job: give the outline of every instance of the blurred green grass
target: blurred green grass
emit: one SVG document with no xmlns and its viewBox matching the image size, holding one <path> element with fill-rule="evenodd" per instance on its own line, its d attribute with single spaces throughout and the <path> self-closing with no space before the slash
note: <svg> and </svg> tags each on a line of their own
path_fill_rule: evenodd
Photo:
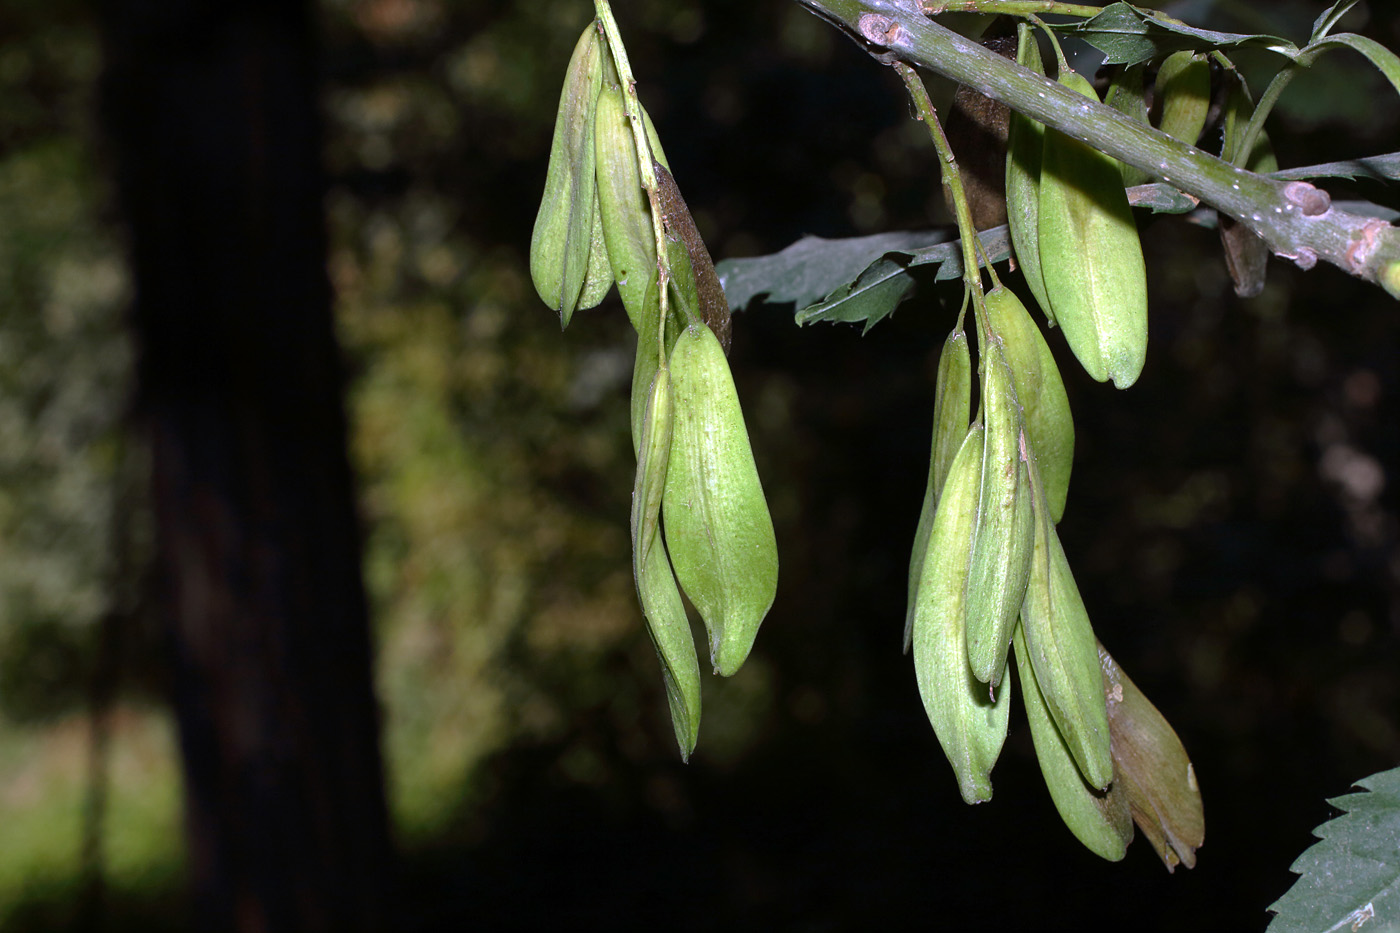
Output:
<svg viewBox="0 0 1400 933">
<path fill-rule="evenodd" d="M 164 712 L 124 706 L 110 718 L 109 752 L 104 764 L 107 793 L 101 834 L 91 835 L 86 821 L 91 810 L 93 785 L 91 723 L 86 715 L 74 715 L 37 727 L 0 725 L 0 825 L 4 841 L 0 848 L 0 928 L 65 927 L 76 921 L 85 904 L 92 872 L 100 866 L 104 886 L 121 899 L 155 899 L 179 895 L 184 855 L 181 830 L 180 783 L 171 722 Z"/>
</svg>

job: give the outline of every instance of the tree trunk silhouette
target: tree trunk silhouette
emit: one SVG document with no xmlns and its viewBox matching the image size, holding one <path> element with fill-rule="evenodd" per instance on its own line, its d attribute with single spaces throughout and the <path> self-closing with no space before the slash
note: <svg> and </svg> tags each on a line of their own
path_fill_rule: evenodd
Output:
<svg viewBox="0 0 1400 933">
<path fill-rule="evenodd" d="M 120 1 L 102 5 L 107 62 L 102 103 L 106 136 L 113 149 L 135 276 L 134 322 L 139 345 L 137 422 L 151 443 L 159 599 L 172 660 L 174 700 L 184 763 L 190 865 L 198 923 L 204 927 L 246 929 L 352 929 L 381 925 L 390 853 L 357 526 L 326 262 L 314 9 L 304 2 Z"/>
</svg>

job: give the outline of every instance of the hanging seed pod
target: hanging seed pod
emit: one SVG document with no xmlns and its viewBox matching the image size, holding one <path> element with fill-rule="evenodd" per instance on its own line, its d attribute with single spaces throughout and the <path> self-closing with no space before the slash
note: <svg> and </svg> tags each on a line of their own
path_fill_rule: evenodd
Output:
<svg viewBox="0 0 1400 933">
<path fill-rule="evenodd" d="M 982 472 L 983 426 L 975 422 L 968 432 L 949 471 L 934 518 L 920 574 L 913 628 L 913 652 L 916 676 L 923 704 L 936 736 L 957 777 L 962 798 L 969 803 L 982 802 L 992 797 L 990 774 L 1005 740 L 1010 710 L 1010 683 L 1006 683 L 993 699 L 986 685 L 975 677 L 968 663 L 965 634 L 967 575 Z"/>
<path fill-rule="evenodd" d="M 687 617 L 665 547 L 657 532 L 669 458 L 672 432 L 672 405 L 669 370 L 662 366 L 654 376 L 644 411 L 633 494 L 631 527 L 633 543 L 634 578 L 651 640 L 660 660 L 670 712 L 682 759 L 687 761 L 696 744 L 700 719 L 700 689 L 698 660 Z"/>
<path fill-rule="evenodd" d="M 643 561 L 652 544 L 660 522 L 661 506 L 670 453 L 673 411 L 669 368 L 661 367 L 655 372 L 643 416 L 643 425 L 638 452 L 638 466 L 632 501 L 631 525 L 635 546 L 641 548 Z"/>
<path fill-rule="evenodd" d="M 663 500 L 665 537 L 680 584 L 699 612 L 708 631 L 714 668 L 725 677 L 736 672 L 748 655 L 760 625 L 776 594 L 778 563 L 774 531 L 757 472 L 733 380 L 717 337 L 702 325 L 682 331 L 672 351 L 670 363 L 675 411 L 670 460 Z"/>
<path fill-rule="evenodd" d="M 1169 55 L 1161 65 L 1156 79 L 1155 96 L 1160 113 L 1158 128 L 1163 132 L 1194 147 L 1204 128 L 1211 101 L 1210 64 L 1205 55 L 1183 50 Z"/>
<path fill-rule="evenodd" d="M 668 368 L 660 367 L 658 277 L 654 272 L 643 305 L 632 391 L 632 429 L 634 452 L 638 461 L 632 504 L 632 531 L 634 578 L 649 633 L 660 662 L 673 726 L 683 760 L 687 760 L 696 743 L 700 719 L 700 689 L 698 660 L 686 613 L 665 545 L 657 529 L 669 463 L 674 407 Z"/>
<path fill-rule="evenodd" d="M 1035 488 L 1034 556 L 1021 616 L 1027 658 L 1034 667 L 1036 680 L 1050 715 L 1085 780 L 1093 789 L 1106 790 L 1113 779 L 1113 765 L 1109 737 L 1109 727 L 1094 632 L 1043 499 L 1039 475 L 1032 463 L 1032 484 Z"/>
<path fill-rule="evenodd" d="M 1138 63 L 1118 70 L 1105 95 L 1104 103 L 1119 112 L 1145 125 L 1150 125 L 1145 86 L 1146 63 Z M 1151 179 L 1146 172 L 1123 162 L 1120 166 L 1124 187 L 1130 187 L 1146 183 Z"/>
<path fill-rule="evenodd" d="M 1038 243 L 1046 289 L 1058 323 L 1077 358 L 1092 378 L 1126 388 L 1136 382 L 1145 362 L 1147 338 L 1147 297 L 1144 262 L 1135 222 L 1123 188 L 1121 170 L 1115 160 L 1058 131 L 1047 128 L 1042 152 Z M 1094 99 L 1093 86 L 1075 72 L 1063 68 L 1059 82 Z"/>
<path fill-rule="evenodd" d="M 640 456 L 640 447 L 646 403 L 661 359 L 669 354 L 674 342 L 676 330 L 672 321 L 667 321 L 665 350 L 659 345 L 662 338 L 660 325 L 659 274 L 653 270 L 643 302 L 637 330 L 638 338 L 631 391 L 631 422 L 634 456 Z"/>
<path fill-rule="evenodd" d="M 614 278 L 609 261 L 604 234 L 602 216 L 598 198 L 595 193 L 593 209 L 593 220 L 588 263 L 585 278 L 575 310 L 587 310 L 597 306 L 607 294 L 614 282 Z"/>
<path fill-rule="evenodd" d="M 1055 317 L 1046 288 L 1041 262 L 1039 240 L 1040 181 L 1045 129 L 1043 125 L 1023 115 L 1014 112 L 1009 115 L 1005 186 L 1009 233 L 1018 265 L 1032 294 L 1051 326 L 1055 326 Z M 1018 30 L 1017 63 L 1039 74 L 1044 74 L 1044 68 L 1036 38 L 1030 26 L 1020 23 Z"/>
<path fill-rule="evenodd" d="M 1067 395 L 1054 358 L 1042 334 L 1017 296 L 1003 285 L 986 292 L 985 301 L 990 325 L 1002 338 L 1004 352 L 1012 373 L 1017 399 L 1020 405 L 1031 452 L 1039 467 L 1052 519 L 1057 523 L 1064 512 L 1073 460 L 1074 428 Z"/>
<path fill-rule="evenodd" d="M 593 22 L 589 23 L 576 45 L 568 67 L 558 109 L 545 186 L 532 235 L 530 258 L 531 277 L 542 300 L 559 313 L 562 325 L 566 327 L 579 302 L 593 250 L 596 191 L 594 130 L 596 105 L 602 85 L 604 45 Z"/>
<path fill-rule="evenodd" d="M 1028 455 L 1011 371 L 997 337 L 984 340 L 981 361 L 983 440 L 979 501 L 967 574 L 966 619 L 966 649 L 972 673 L 994 692 L 1002 681 L 1013 628 L 1025 596 L 1034 541 L 1031 486 L 1028 471 Z"/>
<path fill-rule="evenodd" d="M 652 642 L 660 663 L 673 727 L 683 761 L 687 761 L 697 742 L 701 711 L 701 696 L 699 663 L 684 606 L 663 541 L 657 539 L 643 562 L 638 564 L 634 554 L 634 568 L 639 598 Z"/>
<path fill-rule="evenodd" d="M 1196 851 L 1204 842 L 1203 805 L 1193 765 L 1171 725 L 1132 682 L 1102 646 L 1096 646 L 1102 668 L 1114 760 L 1119 784 L 1126 797 L 1135 821 L 1171 872 L 1178 863 L 1193 869 Z"/>
<path fill-rule="evenodd" d="M 1226 99 L 1221 159 L 1255 173 L 1268 173 L 1278 170 L 1278 162 L 1266 132 L 1261 130 L 1256 137 L 1247 158 L 1240 150 L 1246 128 L 1254 113 L 1254 105 L 1243 79 L 1237 73 L 1229 75 L 1230 89 Z"/>
<path fill-rule="evenodd" d="M 1091 851 L 1109 861 L 1121 861 L 1134 834 L 1132 817 L 1124 793 L 1114 784 L 1105 791 L 1095 790 L 1084 782 L 1081 772 L 1051 716 L 1037 681 L 1034 666 L 1030 663 L 1022 626 L 1018 626 L 1013 641 L 1023 700 L 1038 761 L 1047 787 L 1057 810 L 1068 828 Z"/>
<path fill-rule="evenodd" d="M 918 582 L 924 561 L 936 506 L 953 459 L 967 433 L 970 414 L 971 382 L 971 360 L 966 333 L 956 328 L 946 339 L 940 356 L 936 382 L 932 443 L 929 474 L 910 562 L 907 610 L 903 641 L 905 654 L 909 652 L 917 595 Z"/>
<path fill-rule="evenodd" d="M 639 328 L 643 304 L 649 283 L 656 273 L 656 249 L 649 202 L 641 181 L 634 135 L 625 108 L 625 100 L 619 87 L 604 87 L 598 101 L 596 120 L 596 163 L 599 209 L 610 267 L 624 305 L 635 327 Z M 650 121 L 643 109 L 643 116 L 654 157 L 664 165 L 668 164 Z"/>
</svg>

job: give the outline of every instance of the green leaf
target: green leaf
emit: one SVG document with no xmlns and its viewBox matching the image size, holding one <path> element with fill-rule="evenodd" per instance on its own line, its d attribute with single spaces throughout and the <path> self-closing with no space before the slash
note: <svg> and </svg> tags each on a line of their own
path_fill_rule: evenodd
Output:
<svg viewBox="0 0 1400 933">
<path fill-rule="evenodd" d="M 855 281 L 841 286 L 823 300 L 797 312 L 795 321 L 800 325 L 821 321 L 830 322 L 865 323 L 864 332 L 893 311 L 911 293 L 915 280 L 905 270 L 906 264 L 890 258 L 881 258 L 863 271 Z"/>
<path fill-rule="evenodd" d="M 1400 218 L 1400 211 L 1367 201 L 1344 201 L 1333 201 L 1332 206 L 1336 209 L 1347 213 L 1376 218 L 1392 223 Z"/>
<path fill-rule="evenodd" d="M 769 304 L 795 303 L 797 323 L 831 322 L 864 323 L 866 330 L 890 314 L 912 291 L 915 280 L 909 269 L 930 265 L 936 266 L 935 282 L 962 276 L 960 240 L 945 240 L 946 230 L 912 233 L 894 233 L 839 240 L 807 237 L 772 255 L 723 261 L 715 265 L 732 310 L 739 311 L 758 298 Z M 1129 204 L 1159 213 L 1187 213 L 1197 208 L 1200 202 L 1169 185 L 1157 183 L 1128 188 Z M 1005 261 L 1011 255 L 1007 227 L 1003 225 L 978 234 L 990 262 Z"/>
<path fill-rule="evenodd" d="M 894 232 L 856 238 L 832 239 L 810 236 L 799 240 L 777 253 L 759 257 L 724 260 L 715 266 L 732 311 L 741 310 L 757 298 L 765 296 L 768 303 L 779 304 L 792 302 L 800 309 L 816 303 L 842 286 L 853 283 L 865 270 L 888 252 L 915 250 L 946 241 L 951 234 L 945 230 L 914 232 Z"/>
<path fill-rule="evenodd" d="M 1095 16 L 1079 23 L 1057 24 L 1053 28 L 1086 41 L 1107 55 L 1106 64 L 1135 64 L 1183 50 L 1199 52 L 1244 46 L 1261 47 L 1295 59 L 1299 53 L 1297 46 L 1284 38 L 1262 34 L 1235 34 L 1195 28 L 1181 23 L 1156 18 L 1151 11 L 1144 10 L 1123 2 L 1111 4 Z"/>
<path fill-rule="evenodd" d="M 1319 15 L 1314 24 L 1312 33 L 1309 41 L 1314 42 L 1325 37 L 1343 16 L 1356 4 L 1357 0 L 1338 0 L 1330 8 Z"/>
<path fill-rule="evenodd" d="M 1388 79 L 1398 92 L 1400 92 L 1400 57 L 1374 40 L 1348 32 L 1320 40 L 1309 45 L 1300 54 L 1305 57 L 1304 63 L 1309 65 L 1318 53 L 1340 47 L 1349 48 L 1365 56 Z"/>
<path fill-rule="evenodd" d="M 910 293 L 915 281 L 906 269 L 926 265 L 938 265 L 937 282 L 962 276 L 960 242 L 944 231 L 902 232 L 836 240 L 807 236 L 774 255 L 722 261 L 716 267 L 732 309 L 739 310 L 760 296 L 769 304 L 795 303 L 797 324 L 807 324 L 815 321 L 865 323 L 867 329 L 891 312 Z M 991 262 L 1002 261 L 1010 256 L 1005 225 L 979 234 Z"/>
<path fill-rule="evenodd" d="M 715 266 L 732 311 L 739 311 L 758 299 L 770 304 L 794 303 L 798 325 L 820 322 L 865 323 L 865 331 L 891 313 L 912 291 L 915 281 L 909 269 L 931 265 L 938 267 L 934 281 L 952 280 L 963 275 L 960 240 L 948 240 L 948 230 L 898 232 L 846 239 L 805 237 L 777 253 L 756 257 L 724 260 Z M 1128 189 L 1129 204 L 1158 213 L 1185 214 L 1199 207 L 1199 201 L 1166 184 L 1154 183 Z M 979 233 L 983 248 L 992 263 L 1001 262 L 1011 255 L 1006 225 Z M 1395 171 L 1400 172 L 1400 154 L 1395 154 Z"/>
<path fill-rule="evenodd" d="M 1269 173 L 1270 177 L 1285 180 L 1303 180 L 1315 178 L 1332 177 L 1352 179 L 1365 178 L 1381 181 L 1400 181 L 1400 152 L 1294 168 Z"/>
<path fill-rule="evenodd" d="M 1287 893 L 1268 909 L 1276 914 L 1268 928 L 1269 933 L 1350 931 L 1358 929 L 1369 920 L 1392 928 L 1400 912 L 1400 780 L 1400 768 L 1369 776 L 1355 783 L 1370 792 L 1350 794 L 1327 801 L 1345 813 L 1313 830 L 1319 839 L 1292 864 L 1291 870 L 1301 876 Z"/>
<path fill-rule="evenodd" d="M 1202 52 L 1246 46 L 1262 48 L 1279 54 L 1306 67 L 1311 66 L 1320 53 L 1343 47 L 1357 51 L 1371 61 L 1400 93 L 1400 58 L 1375 40 L 1353 34 L 1326 35 L 1353 3 L 1342 0 L 1320 16 L 1314 26 L 1312 41 L 1302 49 L 1285 38 L 1264 34 L 1237 34 L 1201 29 L 1157 17 L 1153 13 L 1124 2 L 1114 3 L 1092 18 L 1078 23 L 1056 24 L 1053 28 L 1086 41 L 1106 54 L 1106 64 L 1136 64 L 1184 50 Z"/>
<path fill-rule="evenodd" d="M 798 310 L 795 321 L 800 325 L 821 321 L 832 322 L 865 323 L 865 332 L 894 310 L 911 292 L 915 279 L 905 270 L 918 266 L 933 265 L 938 268 L 933 280 L 938 281 L 960 278 L 963 274 L 960 239 L 925 248 L 892 250 L 865 269 L 855 281 L 841 286 L 826 296 L 821 302 Z M 978 234 L 989 262 L 999 262 L 1011 256 L 1007 226 L 1003 225 Z M 901 255 L 910 257 L 907 261 L 896 257 Z"/>
</svg>

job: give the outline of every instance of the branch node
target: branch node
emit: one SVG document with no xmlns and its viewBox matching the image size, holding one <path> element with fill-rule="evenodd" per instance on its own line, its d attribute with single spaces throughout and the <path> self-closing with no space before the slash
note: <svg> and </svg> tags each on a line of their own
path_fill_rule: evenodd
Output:
<svg viewBox="0 0 1400 933">
<path fill-rule="evenodd" d="M 1327 192 L 1317 188 L 1312 184 L 1302 181 L 1292 181 L 1284 187 L 1284 194 L 1287 200 L 1300 208 L 1304 216 L 1318 216 L 1327 212 L 1331 207 L 1331 199 Z"/>
<path fill-rule="evenodd" d="M 1346 250 L 1345 257 L 1350 267 L 1346 270 L 1355 274 L 1366 268 L 1368 261 L 1379 245 L 1385 231 L 1392 229 L 1391 225 L 1384 220 L 1373 218 L 1365 223 L 1360 232 L 1360 237 L 1352 240 Z"/>
<path fill-rule="evenodd" d="M 1314 250 L 1306 247 L 1299 247 L 1297 253 L 1286 257 L 1291 259 L 1299 268 L 1305 271 L 1310 270 L 1317 264 L 1317 256 Z"/>
<path fill-rule="evenodd" d="M 891 33 L 899 30 L 898 24 L 888 17 L 878 14 L 866 13 L 861 15 L 858 21 L 858 28 L 861 34 L 865 39 L 873 44 L 883 46 L 890 44 L 892 38 Z"/>
</svg>

